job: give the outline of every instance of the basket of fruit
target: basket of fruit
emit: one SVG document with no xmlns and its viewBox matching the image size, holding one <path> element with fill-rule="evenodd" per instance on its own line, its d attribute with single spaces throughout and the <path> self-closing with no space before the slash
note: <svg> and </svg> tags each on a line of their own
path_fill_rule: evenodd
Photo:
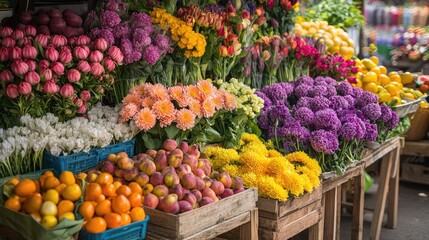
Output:
<svg viewBox="0 0 429 240">
<path fill-rule="evenodd" d="M 75 220 L 75 206 L 81 201 L 83 180 L 78 179 L 70 172 L 63 172 L 57 179 L 51 170 L 44 170 L 37 172 L 14 177 L 5 178 L 0 180 L 2 188 L 0 200 L 0 224 L 2 231 L 2 238 L 9 239 L 72 239 L 79 231 L 83 224 L 83 220 Z"/>
<path fill-rule="evenodd" d="M 407 116 L 407 115 L 415 113 L 419 107 L 420 102 L 427 96 L 423 96 L 418 99 L 405 99 L 406 103 L 392 107 L 392 110 L 395 111 L 400 118 Z"/>
</svg>

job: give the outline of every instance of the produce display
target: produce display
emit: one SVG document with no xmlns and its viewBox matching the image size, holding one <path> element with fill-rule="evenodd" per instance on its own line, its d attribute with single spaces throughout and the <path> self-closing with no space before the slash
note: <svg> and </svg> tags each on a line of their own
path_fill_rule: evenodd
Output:
<svg viewBox="0 0 429 240">
<path fill-rule="evenodd" d="M 305 22 L 297 23 L 295 25 L 295 33 L 304 36 L 312 37 L 326 45 L 328 53 L 338 53 L 343 56 L 346 60 L 351 59 L 354 55 L 354 44 L 353 40 L 349 38 L 348 34 L 343 29 L 332 26 L 327 23 L 329 22 L 323 21 L 309 22 L 303 21 Z"/>
<path fill-rule="evenodd" d="M 31 215 L 37 221 L 47 228 L 53 228 L 59 223 L 65 219 L 72 220 L 76 220 L 75 212 L 76 206 L 82 195 L 81 185 L 78 183 L 83 179 L 79 176 L 75 177 L 70 171 L 64 171 L 57 179 L 51 171 L 46 171 L 37 179 L 24 179 L 20 180 L 13 178 L 6 183 L 3 188 L 8 189 L 11 194 L 4 203 L 4 207 L 16 212 L 20 212 Z"/>
<path fill-rule="evenodd" d="M 175 214 L 190 211 L 195 208 L 201 207 L 240 192 L 244 191 L 242 179 L 236 177 L 232 177 L 226 172 L 220 172 L 213 171 L 209 160 L 202 158 L 197 146 L 193 145 L 189 146 L 185 141 L 178 144 L 175 140 L 169 139 L 163 143 L 163 148 L 158 150 L 149 150 L 145 153 L 138 154 L 131 159 L 127 156 L 122 154 L 114 155 L 109 155 L 101 170 L 104 172 L 97 176 L 96 172 L 89 173 L 88 177 L 91 179 L 98 179 L 100 175 L 114 174 L 115 178 L 113 180 L 129 185 L 133 184 L 137 188 L 141 189 L 143 202 L 144 206 L 151 208 L 158 209 L 165 212 Z"/>
</svg>

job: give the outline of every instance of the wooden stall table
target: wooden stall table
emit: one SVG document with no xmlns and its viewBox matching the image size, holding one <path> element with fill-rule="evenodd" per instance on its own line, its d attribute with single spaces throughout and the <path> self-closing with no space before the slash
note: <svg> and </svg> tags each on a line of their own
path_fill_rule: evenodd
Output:
<svg viewBox="0 0 429 240">
<path fill-rule="evenodd" d="M 377 192 L 373 220 L 371 224 L 370 239 L 379 239 L 380 235 L 383 217 L 386 205 L 388 205 L 387 211 L 388 217 L 387 227 L 391 228 L 395 228 L 397 223 L 398 196 L 399 182 L 399 170 L 400 152 L 403 144 L 403 138 L 397 137 L 388 141 L 372 150 L 366 150 L 361 161 L 358 162 L 356 166 L 349 167 L 343 176 L 332 176 L 332 173 L 326 173 L 322 174 L 323 179 L 323 193 L 322 202 L 325 213 L 324 239 L 329 240 L 340 239 L 340 230 L 341 208 L 342 201 L 341 196 L 341 189 L 342 185 L 352 179 L 354 184 L 353 213 L 351 239 L 363 239 L 363 223 L 364 201 L 364 177 L 363 173 L 364 169 L 381 159 L 381 168 L 379 186 Z"/>
</svg>

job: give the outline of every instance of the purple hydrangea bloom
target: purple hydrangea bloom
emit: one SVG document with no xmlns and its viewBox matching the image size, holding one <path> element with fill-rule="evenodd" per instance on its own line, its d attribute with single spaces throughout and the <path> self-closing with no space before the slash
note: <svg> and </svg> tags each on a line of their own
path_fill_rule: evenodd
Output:
<svg viewBox="0 0 429 240">
<path fill-rule="evenodd" d="M 134 47 L 140 50 L 143 50 L 144 47 L 149 46 L 152 42 L 152 41 L 148 33 L 141 28 L 136 28 L 133 34 L 133 43 Z"/>
<path fill-rule="evenodd" d="M 365 122 L 360 118 L 357 115 L 353 110 L 341 110 L 340 112 L 339 110 L 338 116 L 340 116 L 340 119 L 343 124 L 348 123 L 349 123 L 353 124 L 356 128 L 356 138 L 359 140 L 363 139 L 364 135 L 365 137 L 366 129 Z"/>
<path fill-rule="evenodd" d="M 303 126 L 308 126 L 312 124 L 314 116 L 314 114 L 312 110 L 306 107 L 302 107 L 300 108 L 299 108 L 295 111 L 294 116 L 296 119 L 300 121 Z"/>
<path fill-rule="evenodd" d="M 381 114 L 380 119 L 383 123 L 387 123 L 392 117 L 392 112 L 391 108 L 384 104 L 380 105 Z"/>
<path fill-rule="evenodd" d="M 297 85 L 305 85 L 312 86 L 314 85 L 314 81 L 311 77 L 307 76 L 303 76 L 299 78 L 294 82 Z"/>
<path fill-rule="evenodd" d="M 325 78 L 321 76 L 316 76 L 318 77 L 314 78 L 314 85 L 321 85 L 326 86 Z"/>
<path fill-rule="evenodd" d="M 290 112 L 287 106 L 283 105 L 275 105 L 277 106 L 273 106 L 270 108 L 269 117 L 271 121 L 273 121 L 278 120 L 279 124 L 282 124 L 284 122 L 290 121 L 291 117 Z"/>
<path fill-rule="evenodd" d="M 140 60 L 142 56 L 140 51 L 136 49 L 134 49 L 132 42 L 127 38 L 122 38 L 121 40 L 121 44 L 120 48 L 124 55 L 124 62 L 127 64 L 129 64 Z"/>
<path fill-rule="evenodd" d="M 129 26 L 127 22 L 121 22 L 121 23 L 113 27 L 113 34 L 116 39 L 127 38 L 130 36 L 130 30 Z"/>
<path fill-rule="evenodd" d="M 379 104 L 374 103 L 370 103 L 362 108 L 362 111 L 365 117 L 370 120 L 373 121 L 377 120 L 381 115 L 382 114 L 381 111 Z"/>
<path fill-rule="evenodd" d="M 357 132 L 357 126 L 354 124 L 350 122 L 347 122 L 343 124 L 339 132 L 339 136 L 346 141 L 353 141 L 356 136 Z"/>
<path fill-rule="evenodd" d="M 258 124 L 260 128 L 265 130 L 269 129 L 270 125 L 269 114 L 270 109 L 269 111 L 270 106 L 268 109 L 265 109 L 265 108 L 261 111 L 259 116 L 258 117 Z"/>
<path fill-rule="evenodd" d="M 105 9 L 109 10 L 110 11 L 114 11 L 119 8 L 119 6 L 116 0 L 107 0 L 105 4 Z"/>
<path fill-rule="evenodd" d="M 264 100 L 264 109 L 266 109 L 268 107 L 272 106 L 272 101 L 262 92 L 258 90 L 258 91 L 255 92 L 255 94 Z"/>
<path fill-rule="evenodd" d="M 299 98 L 305 97 L 309 96 L 309 94 L 311 90 L 311 86 L 303 84 L 301 84 L 296 86 L 294 92 L 296 97 Z"/>
<path fill-rule="evenodd" d="M 311 92 L 310 90 L 309 94 L 311 97 L 322 96 L 326 96 L 327 92 L 327 86 L 323 85 L 317 85 L 313 87 L 312 86 Z"/>
<path fill-rule="evenodd" d="M 312 98 L 306 97 L 302 97 L 298 99 L 298 101 L 295 106 L 297 109 L 302 107 L 306 107 L 311 109 L 311 106 Z"/>
<path fill-rule="evenodd" d="M 285 102 L 288 97 L 288 95 L 286 89 L 279 84 L 271 84 L 273 85 L 268 85 L 263 87 L 261 90 L 267 97 L 269 97 L 272 102 L 280 103 Z"/>
<path fill-rule="evenodd" d="M 365 124 L 366 128 L 366 133 L 364 137 L 365 140 L 368 141 L 374 141 L 376 140 L 378 135 L 377 126 L 376 124 L 367 123 Z"/>
<path fill-rule="evenodd" d="M 100 16 L 100 23 L 103 28 L 112 28 L 121 22 L 120 16 L 114 11 L 107 10 L 105 11 L 101 11 Z"/>
<path fill-rule="evenodd" d="M 143 57 L 145 60 L 146 61 L 151 65 L 155 64 L 159 59 L 161 55 L 161 52 L 159 48 L 155 45 L 150 45 L 144 50 Z"/>
<path fill-rule="evenodd" d="M 378 96 L 373 93 L 365 91 L 360 95 L 360 97 L 356 99 L 356 106 L 361 107 L 361 108 L 371 103 L 377 103 L 378 101 Z"/>
<path fill-rule="evenodd" d="M 310 142 L 313 149 L 317 152 L 321 152 L 332 155 L 339 148 L 339 144 L 337 136 L 330 132 L 323 130 L 318 130 L 311 133 Z"/>
<path fill-rule="evenodd" d="M 349 95 L 353 94 L 353 88 L 351 84 L 345 81 L 340 82 L 337 86 L 337 91 L 340 95 L 344 96 L 345 95 Z"/>
<path fill-rule="evenodd" d="M 310 134 L 309 130 L 301 126 L 302 125 L 298 122 L 300 121 L 293 120 L 284 123 L 283 127 L 279 128 L 278 129 L 278 133 L 277 133 L 280 138 L 290 138 L 292 137 L 304 141 L 308 140 Z"/>
<path fill-rule="evenodd" d="M 278 83 L 284 90 L 285 94 L 288 96 L 289 96 L 293 93 L 294 89 L 294 88 L 293 84 L 289 83 L 285 83 L 281 82 L 283 83 Z"/>
<path fill-rule="evenodd" d="M 163 34 L 159 34 L 155 37 L 155 41 L 158 47 L 162 50 L 167 50 L 170 46 L 170 38 L 167 36 Z"/>
<path fill-rule="evenodd" d="M 330 103 L 329 99 L 326 98 L 321 96 L 314 97 L 316 98 L 311 99 L 310 108 L 312 110 L 315 112 L 321 110 L 329 108 Z"/>
<path fill-rule="evenodd" d="M 330 86 L 335 86 L 337 85 L 337 81 L 336 80 L 332 78 L 327 76 L 327 77 L 324 78 L 325 83 Z"/>
<path fill-rule="evenodd" d="M 364 90 L 360 88 L 353 88 L 353 90 L 352 94 L 348 94 L 351 95 L 355 98 L 357 99 L 358 98 L 364 93 Z"/>
<path fill-rule="evenodd" d="M 348 101 L 349 107 L 354 107 L 355 105 L 355 100 L 353 96 L 349 95 L 345 95 L 344 98 L 345 99 Z"/>
<path fill-rule="evenodd" d="M 330 97 L 335 96 L 337 95 L 337 91 L 335 87 L 335 86 L 328 85 L 327 87 L 326 85 L 327 90 L 325 96 L 329 98 Z"/>
<path fill-rule="evenodd" d="M 313 126 L 317 129 L 322 129 L 335 132 L 341 127 L 341 122 L 338 118 L 337 115 L 334 110 L 330 109 L 326 109 L 318 111 L 314 114 L 313 122 Z"/>
<path fill-rule="evenodd" d="M 132 14 L 130 18 L 131 26 L 133 29 L 138 28 L 142 28 L 146 26 L 152 26 L 152 22 L 150 16 L 146 14 L 141 12 L 139 13 L 136 12 Z"/>
<path fill-rule="evenodd" d="M 386 125 L 388 129 L 388 130 L 392 130 L 396 127 L 399 122 L 399 117 L 396 112 L 393 112 L 392 110 L 392 115 L 390 120 L 386 123 Z"/>
<path fill-rule="evenodd" d="M 342 96 L 333 96 L 329 98 L 330 102 L 330 108 L 334 109 L 335 110 L 348 109 L 349 107 L 349 102 Z"/>
</svg>

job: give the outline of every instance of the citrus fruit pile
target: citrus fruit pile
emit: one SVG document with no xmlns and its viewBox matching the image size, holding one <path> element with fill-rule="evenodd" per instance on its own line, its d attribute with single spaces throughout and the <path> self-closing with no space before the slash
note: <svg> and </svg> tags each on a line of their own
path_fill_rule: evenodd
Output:
<svg viewBox="0 0 429 240">
<path fill-rule="evenodd" d="M 351 59 L 354 55 L 354 43 L 352 39 L 350 39 L 348 34 L 343 29 L 334 27 L 330 25 L 325 21 L 317 21 L 315 22 L 303 22 L 295 24 L 295 30 L 296 34 L 303 36 L 307 36 L 312 37 L 319 40 L 321 43 L 325 44 L 329 53 L 338 53 L 343 56 L 346 60 Z"/>
<path fill-rule="evenodd" d="M 380 103 L 390 104 L 396 106 L 402 104 L 407 103 L 406 99 L 412 100 L 420 98 L 423 94 L 421 91 L 406 87 L 404 85 L 412 83 L 414 80 L 414 75 L 408 72 L 400 74 L 396 72 L 387 73 L 386 67 L 382 66 L 378 66 L 379 61 L 377 57 L 373 56 L 372 57 L 363 59 L 362 60 L 356 59 L 356 66 L 358 69 L 356 76 L 357 83 L 353 85 L 378 95 Z"/>
<path fill-rule="evenodd" d="M 76 179 L 72 172 L 66 171 L 61 174 L 57 179 L 51 171 L 46 171 L 36 180 L 26 179 L 20 180 L 16 178 L 10 180 L 5 184 L 13 187 L 13 195 L 5 201 L 4 206 L 11 210 L 24 213 L 29 214 L 46 228 L 53 228 L 64 219 L 75 220 L 74 209 L 75 211 L 75 202 L 81 198 L 82 192 L 81 187 L 76 183 Z"/>
<path fill-rule="evenodd" d="M 84 219 L 84 224 L 83 229 L 90 233 L 99 233 L 109 229 L 120 227 L 138 221 L 144 220 L 146 216 L 143 207 L 143 199 L 141 186 L 135 182 L 132 182 L 127 185 L 123 184 L 119 181 L 114 181 L 112 175 L 108 173 L 101 173 L 95 180 L 86 185 L 84 196 L 84 202 L 79 206 L 78 211 Z"/>
</svg>

